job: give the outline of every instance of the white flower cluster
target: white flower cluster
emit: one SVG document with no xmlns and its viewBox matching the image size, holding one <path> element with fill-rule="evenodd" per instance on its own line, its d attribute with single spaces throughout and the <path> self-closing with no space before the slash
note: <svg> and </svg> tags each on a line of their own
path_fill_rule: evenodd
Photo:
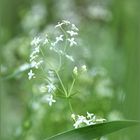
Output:
<svg viewBox="0 0 140 140">
<path fill-rule="evenodd" d="M 77 42 L 75 40 L 75 36 L 79 34 L 78 33 L 79 29 L 73 24 L 70 23 L 70 21 L 64 20 L 61 21 L 63 22 L 58 22 L 58 24 L 54 27 L 61 30 L 62 32 L 62 34 L 55 38 L 55 41 L 51 43 L 50 50 L 52 50 L 57 53 L 64 56 L 71 61 L 75 61 L 74 60 L 73 56 L 72 56 L 68 54 L 67 53 L 65 49 L 67 49 L 64 47 L 70 46 L 70 47 L 78 45 L 77 44 Z M 61 49 L 58 47 L 60 42 L 62 42 L 66 43 L 65 46 Z M 65 28 L 68 27 L 66 28 L 70 28 L 70 30 L 66 30 L 62 27 L 65 26 Z"/>
<path fill-rule="evenodd" d="M 73 126 L 76 128 L 78 128 L 84 126 L 93 125 L 99 123 L 101 123 L 105 121 L 106 120 L 102 118 L 98 118 L 92 113 L 87 112 L 87 116 L 85 117 L 86 116 L 72 114 L 71 116 L 74 121 L 75 122 Z"/>
<path fill-rule="evenodd" d="M 52 71 L 49 71 L 48 74 L 48 84 L 47 85 L 43 84 L 40 86 L 40 92 L 45 93 L 47 93 L 42 97 L 42 101 L 46 103 L 46 102 L 50 105 L 48 106 L 52 106 L 52 103 L 55 103 L 57 101 L 53 99 L 53 95 L 56 89 L 56 86 L 54 84 L 54 76 Z"/>
<path fill-rule="evenodd" d="M 75 40 L 75 36 L 79 34 L 78 33 L 79 29 L 73 24 L 70 23 L 70 21 L 64 20 L 61 21 L 63 22 L 58 22 L 58 24 L 54 27 L 61 30 L 59 31 L 63 32 L 62 33 L 56 37 L 55 36 L 55 41 L 50 40 L 50 39 L 46 33 L 46 36 L 44 37 L 40 36 L 34 37 L 35 38 L 31 41 L 31 45 L 33 49 L 33 50 L 30 55 L 30 62 L 31 68 L 33 68 L 38 69 L 39 67 L 43 62 L 43 60 L 40 60 L 39 54 L 42 46 L 45 45 L 49 46 L 49 48 L 50 50 L 55 52 L 65 57 L 71 61 L 74 62 L 74 59 L 72 55 L 69 55 L 66 49 L 66 48 L 70 46 L 70 47 L 78 45 L 77 44 L 77 42 Z M 28 76 L 29 80 L 33 78 L 35 78 L 35 72 L 34 74 L 33 69 L 31 69 L 28 74 Z M 70 30 L 66 30 L 68 28 L 70 28 Z M 65 29 L 63 27 L 61 26 L 65 26 Z"/>
<path fill-rule="evenodd" d="M 73 70 L 73 74 L 76 76 L 79 76 L 77 75 L 83 73 L 87 71 L 87 69 L 86 65 L 82 65 L 79 69 L 76 65 Z"/>
<path fill-rule="evenodd" d="M 43 62 L 43 60 L 39 60 L 40 46 L 41 41 L 40 37 L 36 37 L 32 40 L 31 45 L 33 48 L 33 50 L 30 55 L 30 62 L 31 68 L 35 68 L 36 69 L 40 68 L 39 67 Z M 29 73 L 28 72 L 28 77 L 30 81 L 32 78 L 35 78 L 35 73 L 33 73 L 33 70 L 31 69 Z"/>
<path fill-rule="evenodd" d="M 32 41 L 31 40 L 32 51 L 30 55 L 30 70 L 28 73 L 28 79 L 30 80 L 35 77 L 34 69 L 37 69 L 41 67 L 41 69 L 43 69 L 42 64 L 43 62 L 45 66 L 45 64 L 43 61 L 43 59 L 44 55 L 42 50 L 45 49 L 49 48 L 50 49 L 44 51 L 52 51 L 59 54 L 59 55 L 63 56 L 73 62 L 74 60 L 73 56 L 69 55 L 67 49 L 67 47 L 77 46 L 77 42 L 75 40 L 75 36 L 77 36 L 79 31 L 77 27 L 73 24 L 70 23 L 70 21 L 64 20 L 61 21 L 63 22 L 58 22 L 58 23 L 55 27 L 58 31 L 59 29 L 59 35 L 56 36 L 54 40 L 46 34 L 47 35 L 42 35 L 34 37 Z M 41 84 L 40 88 L 40 92 L 46 94 L 43 94 L 42 99 L 43 102 L 47 102 L 50 106 L 54 103 L 56 102 L 53 98 L 54 93 L 56 89 L 55 83 L 54 80 L 54 76 L 53 71 L 48 70 L 47 81 L 47 83 Z M 53 69 L 48 67 L 47 67 L 47 69 Z"/>
</svg>

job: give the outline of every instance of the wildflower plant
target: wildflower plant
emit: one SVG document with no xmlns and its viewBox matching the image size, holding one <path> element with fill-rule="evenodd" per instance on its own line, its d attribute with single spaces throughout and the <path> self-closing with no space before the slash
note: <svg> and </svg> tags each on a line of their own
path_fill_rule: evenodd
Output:
<svg viewBox="0 0 140 140">
<path fill-rule="evenodd" d="M 57 103 L 59 97 L 67 100 L 71 114 L 71 117 L 74 122 L 73 126 L 76 128 L 83 126 L 90 125 L 98 123 L 105 121 L 105 119 L 102 119 L 97 117 L 92 113 L 87 112 L 87 116 L 77 115 L 74 110 L 73 105 L 72 107 L 71 101 L 76 94 L 74 90 L 75 83 L 78 82 L 78 79 L 82 74 L 87 72 L 87 67 L 85 64 L 81 65 L 80 66 L 75 64 L 75 60 L 74 55 L 70 52 L 73 52 L 70 50 L 73 50 L 78 47 L 78 35 L 79 29 L 75 26 L 77 25 L 70 23 L 72 22 L 65 20 L 60 21 L 62 22 L 58 22 L 58 24 L 54 26 L 54 28 L 57 32 L 57 36 L 53 37 L 48 34 L 42 34 L 35 37 L 33 39 L 31 42 L 32 50 L 30 54 L 30 69 L 28 73 L 28 79 L 30 80 L 34 80 L 38 76 L 41 80 L 41 84 L 39 88 L 40 92 L 42 93 L 40 99 L 41 102 L 46 103 L 51 107 L 53 104 Z M 60 73 L 66 71 L 66 67 L 65 61 L 69 61 L 72 64 L 70 69 L 72 69 L 71 74 L 72 80 L 70 86 L 64 84 L 63 77 L 64 75 Z M 53 55 L 53 59 L 51 59 L 47 56 L 52 55 Z M 42 72 L 38 72 L 39 69 Z"/>
<path fill-rule="evenodd" d="M 122 121 L 106 122 L 106 119 L 102 118 L 98 116 L 93 113 L 91 113 L 86 110 L 86 115 L 82 115 L 77 113 L 76 109 L 72 106 L 72 100 L 76 97 L 75 95 L 80 92 L 77 89 L 77 83 L 81 82 L 82 76 L 87 74 L 88 69 L 85 63 L 81 64 L 77 61 L 73 53 L 71 53 L 77 49 L 74 49 L 79 47 L 78 43 L 78 39 L 79 29 L 73 24 L 69 21 L 63 20 L 54 26 L 55 32 L 49 34 L 44 33 L 40 34 L 33 38 L 30 44 L 32 48 L 29 58 L 28 74 L 28 78 L 31 82 L 31 80 L 39 79 L 40 83 L 38 87 L 38 91 L 42 94 L 37 94 L 37 100 L 32 100 L 32 105 L 33 109 L 38 109 L 41 103 L 46 104 L 53 109 L 55 109 L 51 106 L 57 107 L 57 103 L 63 101 L 58 99 L 64 99 L 66 102 L 63 104 L 68 106 L 69 110 L 69 117 L 73 122 L 73 126 L 75 129 L 50 138 L 47 140 L 61 140 L 59 139 L 75 140 L 75 137 L 82 140 L 89 139 L 97 138 L 99 139 L 106 134 L 113 132 L 122 128 L 138 124 L 138 122 L 134 121 Z M 55 118 L 55 115 L 59 112 L 57 111 L 51 116 Z M 82 94 L 76 96 L 82 96 L 85 101 L 84 95 Z M 69 73 L 67 77 L 65 78 L 65 73 Z M 68 77 L 70 82 L 65 82 Z M 97 75 L 94 70 L 93 75 Z M 42 118 L 40 115 L 38 121 Z M 92 98 L 91 94 L 87 95 Z M 29 125 L 23 125 L 27 127 Z M 79 87 L 82 89 L 84 87 Z M 80 107 L 82 106 L 77 106 Z"/>
</svg>

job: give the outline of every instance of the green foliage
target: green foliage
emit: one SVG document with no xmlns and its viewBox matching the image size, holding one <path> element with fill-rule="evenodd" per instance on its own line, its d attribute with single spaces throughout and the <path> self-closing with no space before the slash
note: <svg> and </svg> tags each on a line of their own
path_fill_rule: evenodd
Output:
<svg viewBox="0 0 140 140">
<path fill-rule="evenodd" d="M 2 140 L 7 140 L 11 139 L 16 140 L 42 140 L 60 132 L 64 132 L 73 128 L 72 124 L 73 122 L 70 116 L 72 112 L 68 109 L 69 105 L 66 98 L 54 97 L 59 101 L 50 108 L 47 104 L 40 102 L 40 98 L 43 94 L 39 90 L 39 88 L 42 83 L 41 79 L 38 77 L 32 81 L 28 81 L 28 75 L 29 69 L 23 69 L 23 67 L 29 64 L 29 56 L 31 48 L 30 43 L 32 38 L 37 35 L 47 33 L 53 34 L 56 32 L 51 28 L 59 21 L 66 19 L 74 23 L 79 27 L 80 43 L 79 47 L 70 52 L 75 58 L 75 63 L 73 64 L 63 60 L 62 71 L 58 73 L 63 77 L 63 81 L 66 91 L 72 86 L 72 71 L 75 66 L 79 67 L 83 64 L 87 64 L 87 73 L 80 75 L 75 84 L 70 98 L 71 104 L 74 109 L 74 111 L 81 115 L 86 114 L 86 111 L 95 113 L 96 115 L 104 118 L 108 121 L 126 119 L 140 120 L 139 102 L 140 96 L 140 68 L 139 62 L 140 58 L 139 35 L 139 10 L 140 4 L 139 0 L 129 0 L 125 1 L 119 0 L 58 0 L 43 0 L 39 1 L 33 0 L 32 1 L 26 0 L 11 0 L 0 0 L 0 134 Z M 138 128 L 134 128 L 123 133 L 116 133 L 105 137 L 106 140 L 139 140 L 140 135 Z M 52 61 L 53 65 L 57 67 L 59 61 L 57 55 L 44 50 L 46 54 L 45 59 L 47 61 Z M 56 94 L 62 96 L 61 92 L 58 89 Z M 73 130 L 74 132 L 82 129 L 86 131 L 86 129 L 82 128 L 77 130 Z M 121 127 L 123 123 L 119 124 L 116 126 Z M 41 74 L 40 69 L 37 74 Z M 58 86 L 62 89 L 60 83 Z"/>
<path fill-rule="evenodd" d="M 77 129 L 62 133 L 59 134 L 48 139 L 45 140 L 91 140 L 95 138 L 99 138 L 103 136 L 114 132 L 124 128 L 136 125 L 139 125 L 140 123 L 140 122 L 134 121 L 128 121 L 124 120 L 126 121 L 115 121 L 109 122 L 98 124 L 93 125 Z"/>
</svg>

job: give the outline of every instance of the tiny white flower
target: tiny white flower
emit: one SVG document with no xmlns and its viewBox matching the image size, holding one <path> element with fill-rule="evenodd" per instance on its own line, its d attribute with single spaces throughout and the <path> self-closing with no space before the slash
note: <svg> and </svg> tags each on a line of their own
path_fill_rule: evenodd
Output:
<svg viewBox="0 0 140 140">
<path fill-rule="evenodd" d="M 53 105 L 51 104 L 56 102 L 57 101 L 53 99 L 53 95 L 46 95 L 43 97 L 43 101 L 48 103 L 50 107 L 51 106 Z"/>
<path fill-rule="evenodd" d="M 34 38 L 31 42 L 32 47 L 33 45 L 38 46 L 41 41 L 42 40 L 38 37 L 34 37 Z"/>
<path fill-rule="evenodd" d="M 74 121 L 76 116 L 75 115 L 75 114 L 71 114 L 71 117 Z"/>
<path fill-rule="evenodd" d="M 73 126 L 75 127 L 73 128 L 78 128 L 81 123 L 82 122 L 76 121 Z"/>
<path fill-rule="evenodd" d="M 48 43 L 49 42 L 47 38 L 46 37 L 43 43 L 44 45 Z"/>
<path fill-rule="evenodd" d="M 60 27 L 65 23 L 61 22 L 63 23 L 58 22 L 58 24 L 54 27 L 56 28 Z"/>
<path fill-rule="evenodd" d="M 86 119 L 87 118 L 81 115 L 78 115 L 78 121 L 80 122 L 84 122 Z"/>
<path fill-rule="evenodd" d="M 78 31 L 80 30 L 73 24 L 72 23 L 72 28 L 70 29 Z"/>
<path fill-rule="evenodd" d="M 31 80 L 33 78 L 35 78 L 35 75 L 32 71 L 31 69 L 30 72 L 28 74 L 28 79 Z"/>
<path fill-rule="evenodd" d="M 67 31 L 68 34 L 70 34 L 70 36 L 74 36 L 79 34 L 78 33 L 71 30 L 72 31 Z"/>
<path fill-rule="evenodd" d="M 54 47 L 57 43 L 58 42 L 54 42 L 50 44 L 53 46 Z"/>
<path fill-rule="evenodd" d="M 95 115 L 92 113 L 87 112 L 87 118 L 90 119 Z"/>
<path fill-rule="evenodd" d="M 31 68 L 30 64 L 26 63 L 24 64 L 19 67 L 19 71 L 21 71 L 21 72 L 26 70 L 30 68 Z"/>
<path fill-rule="evenodd" d="M 30 58 L 30 62 L 36 60 L 34 59 L 38 57 L 38 55 L 32 55 L 31 53 Z"/>
<path fill-rule="evenodd" d="M 64 52 L 61 50 L 59 50 L 59 53 L 63 55 L 64 55 Z"/>
<path fill-rule="evenodd" d="M 37 62 L 33 60 L 31 63 L 31 67 L 34 68 L 35 67 Z"/>
<path fill-rule="evenodd" d="M 70 46 L 77 45 L 77 44 L 74 39 L 74 38 L 69 39 L 71 38 L 66 39 L 70 42 Z"/>
<path fill-rule="evenodd" d="M 40 52 L 39 47 L 38 45 L 37 47 L 35 47 L 34 51 L 35 53 L 39 53 Z"/>
<path fill-rule="evenodd" d="M 77 76 L 78 74 L 78 68 L 75 66 L 73 70 L 73 74 Z"/>
<path fill-rule="evenodd" d="M 91 125 L 91 121 L 86 119 L 82 121 L 84 122 L 82 123 L 85 123 L 87 125 Z"/>
<path fill-rule="evenodd" d="M 56 37 L 56 42 L 63 41 L 63 36 L 65 35 L 61 35 L 58 37 Z"/>
<path fill-rule="evenodd" d="M 70 21 L 66 20 L 62 20 L 63 23 L 67 25 L 70 24 Z"/>
<path fill-rule="evenodd" d="M 87 69 L 86 65 L 82 65 L 81 68 L 82 72 L 86 72 L 87 70 Z"/>
<path fill-rule="evenodd" d="M 81 124 L 86 121 L 86 118 L 83 116 L 78 115 L 78 117 L 76 121 L 73 126 L 76 128 L 78 128 L 80 125 Z"/>
<path fill-rule="evenodd" d="M 32 61 L 31 64 L 32 69 L 33 67 L 37 69 L 39 68 L 39 64 L 40 66 L 43 62 L 43 60 L 38 61 L 40 62 Z"/>
<path fill-rule="evenodd" d="M 48 93 L 51 93 L 55 91 L 56 89 L 56 87 L 51 83 L 50 82 L 47 86 Z"/>
<path fill-rule="evenodd" d="M 54 47 L 53 47 L 48 48 L 52 51 L 53 51 L 57 53 L 59 53 L 59 51 Z"/>
</svg>

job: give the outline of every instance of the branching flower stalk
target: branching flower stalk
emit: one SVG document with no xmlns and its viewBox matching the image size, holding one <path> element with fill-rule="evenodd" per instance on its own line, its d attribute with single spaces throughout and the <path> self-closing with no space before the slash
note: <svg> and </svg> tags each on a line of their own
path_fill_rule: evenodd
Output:
<svg viewBox="0 0 140 140">
<path fill-rule="evenodd" d="M 41 101 L 46 103 L 50 106 L 57 102 L 56 101 L 55 96 L 62 98 L 62 97 L 66 99 L 68 103 L 70 109 L 71 115 L 72 113 L 71 118 L 73 119 L 74 123 L 73 127 L 77 128 L 82 126 L 96 124 L 104 121 L 104 119 L 98 118 L 92 113 L 87 112 L 87 116 L 77 115 L 74 112 L 73 108 L 71 104 L 71 100 L 72 96 L 74 96 L 73 92 L 75 84 L 79 76 L 87 71 L 87 68 L 85 64 L 80 67 L 75 66 L 73 69 L 72 74 L 72 81 L 69 89 L 67 89 L 63 81 L 63 77 L 60 74 L 64 60 L 66 61 L 70 61 L 74 64 L 75 61 L 73 55 L 69 55 L 69 49 L 73 49 L 73 47 L 78 47 L 77 44 L 76 38 L 78 34 L 79 29 L 73 24 L 69 21 L 65 20 L 62 20 L 62 22 L 58 22 L 58 24 L 54 27 L 60 32 L 54 40 L 51 39 L 47 33 L 44 37 L 44 35 L 41 35 L 36 37 L 31 41 L 32 51 L 30 55 L 30 66 L 31 68 L 28 74 L 28 79 L 31 80 L 37 77 L 38 76 L 36 73 L 36 69 L 40 69 L 44 75 L 45 76 L 41 78 L 44 79 L 43 83 L 40 89 L 41 92 L 44 93 L 41 97 Z M 47 52 L 54 53 L 57 57 L 56 59 L 58 66 L 53 65 L 53 62 L 49 61 L 48 57 Z M 63 97 L 56 94 L 56 90 L 57 90 L 62 93 Z M 58 83 L 59 83 L 61 87 L 58 87 Z"/>
</svg>

